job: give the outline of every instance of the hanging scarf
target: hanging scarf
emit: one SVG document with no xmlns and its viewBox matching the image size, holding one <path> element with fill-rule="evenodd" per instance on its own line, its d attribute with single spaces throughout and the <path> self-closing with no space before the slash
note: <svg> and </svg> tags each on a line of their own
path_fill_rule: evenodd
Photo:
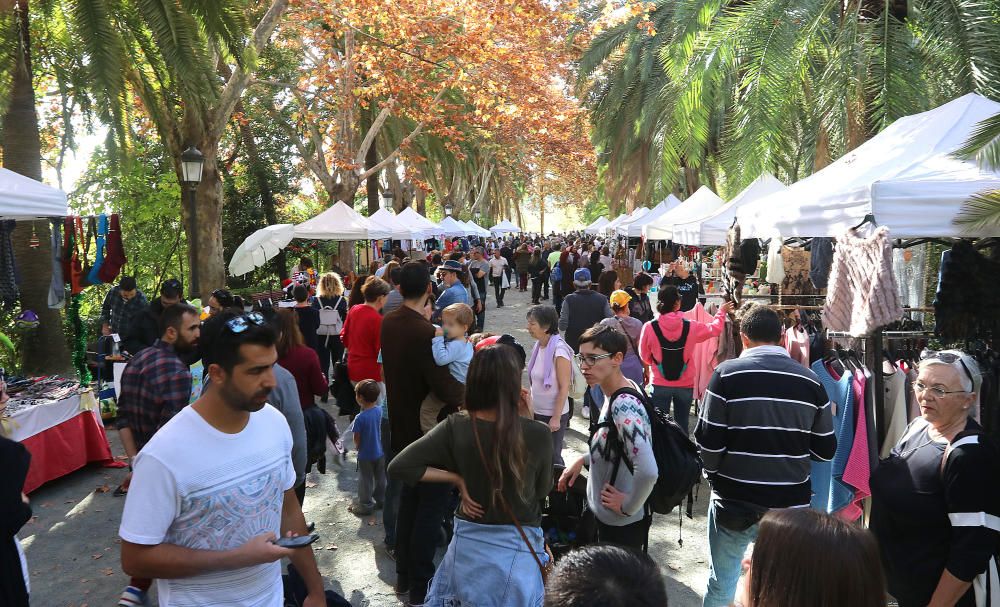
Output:
<svg viewBox="0 0 1000 607">
<path fill-rule="evenodd" d="M 114 281 L 127 261 L 124 250 L 122 240 L 120 223 L 118 214 L 112 214 L 110 217 L 106 243 L 106 255 L 98 274 L 99 279 L 105 283 L 110 283 Z"/>
<path fill-rule="evenodd" d="M 108 226 L 107 215 L 101 214 L 98 219 L 96 242 L 96 253 L 94 263 L 87 275 L 88 282 L 93 285 L 100 284 L 103 282 L 100 278 L 99 273 L 104 260 L 104 250 Z M 95 218 L 91 218 L 92 223 Z"/>
<path fill-rule="evenodd" d="M 62 236 L 59 231 L 60 225 L 60 220 L 54 219 L 50 221 L 50 234 L 52 265 L 52 277 L 50 283 L 48 298 L 48 304 L 49 308 L 56 309 L 62 308 L 65 303 L 65 285 L 63 273 L 62 256 Z"/>
<path fill-rule="evenodd" d="M 560 344 L 565 344 L 564 340 L 558 335 L 552 335 L 545 347 L 543 366 L 543 384 L 545 388 L 549 389 L 556 383 L 554 359 L 556 350 Z M 537 341 L 533 348 L 528 368 L 529 383 L 531 376 L 531 372 L 541 349 L 540 345 Z"/>
<path fill-rule="evenodd" d="M 16 273 L 16 265 L 11 235 L 17 223 L 13 220 L 5 220 L 0 225 L 0 303 L 7 308 L 13 307 L 19 299 L 19 292 Z"/>
</svg>

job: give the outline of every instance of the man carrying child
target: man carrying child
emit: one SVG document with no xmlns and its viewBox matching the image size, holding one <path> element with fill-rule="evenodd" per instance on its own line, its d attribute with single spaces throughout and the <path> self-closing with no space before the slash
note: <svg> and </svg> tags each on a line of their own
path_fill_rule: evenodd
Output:
<svg viewBox="0 0 1000 607">
<path fill-rule="evenodd" d="M 463 303 L 455 303 L 444 308 L 441 313 L 442 326 L 436 328 L 435 336 L 432 341 L 432 351 L 435 363 L 439 366 L 447 366 L 450 373 L 456 380 L 464 385 L 466 381 L 466 377 L 474 352 L 473 346 L 467 336 L 475 322 L 475 314 L 469 306 Z M 440 411 L 445 407 L 445 403 L 431 392 L 421 404 L 420 417 L 421 432 L 427 433 L 437 424 Z"/>
</svg>

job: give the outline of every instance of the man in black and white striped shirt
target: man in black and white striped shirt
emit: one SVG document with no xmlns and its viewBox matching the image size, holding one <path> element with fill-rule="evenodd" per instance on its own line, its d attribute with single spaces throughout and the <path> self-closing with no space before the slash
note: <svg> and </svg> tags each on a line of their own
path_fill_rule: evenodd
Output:
<svg viewBox="0 0 1000 607">
<path fill-rule="evenodd" d="M 716 369 L 703 400 L 695 435 L 713 491 L 709 511 L 710 576 L 703 607 L 725 607 L 732 603 L 741 570 L 741 562 L 746 548 L 756 538 L 757 522 L 769 508 L 809 507 L 811 497 L 810 460 L 830 461 L 836 449 L 830 400 L 815 374 L 790 357 L 780 345 L 781 325 L 776 313 L 765 306 L 754 306 L 742 314 L 741 329 L 744 351 L 740 358 L 724 362 Z"/>
</svg>

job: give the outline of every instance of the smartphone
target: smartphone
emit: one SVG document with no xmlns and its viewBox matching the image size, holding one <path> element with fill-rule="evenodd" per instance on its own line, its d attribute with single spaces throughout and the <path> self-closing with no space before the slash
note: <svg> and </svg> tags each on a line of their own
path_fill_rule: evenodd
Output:
<svg viewBox="0 0 1000 607">
<path fill-rule="evenodd" d="M 314 533 L 306 536 L 288 537 L 283 537 L 273 541 L 274 544 L 280 547 L 293 549 L 296 548 L 301 548 L 310 545 L 319 539 L 319 535 Z"/>
</svg>

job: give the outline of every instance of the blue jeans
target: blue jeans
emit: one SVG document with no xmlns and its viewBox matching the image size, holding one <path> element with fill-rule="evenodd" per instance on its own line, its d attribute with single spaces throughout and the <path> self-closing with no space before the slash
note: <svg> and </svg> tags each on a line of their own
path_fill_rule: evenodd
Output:
<svg viewBox="0 0 1000 607">
<path fill-rule="evenodd" d="M 541 607 L 544 599 L 544 587 L 537 563 L 514 525 L 486 525 L 474 523 L 456 517 L 454 523 L 454 535 L 432 581 L 424 604 L 428 607 L 502 607 L 513 605 L 528 607 Z M 525 525 L 523 529 L 543 563 L 548 559 L 544 549 L 544 539 L 540 528 Z"/>
<path fill-rule="evenodd" d="M 742 569 L 742 561 L 747 548 L 757 538 L 758 526 L 755 524 L 743 531 L 734 531 L 717 524 L 716 517 L 716 501 L 713 495 L 708 510 L 708 534 L 710 553 L 710 574 L 707 588 L 702 607 L 727 607 L 732 604 Z"/>
<path fill-rule="evenodd" d="M 690 409 L 693 398 L 693 388 L 670 387 L 654 385 L 652 395 L 652 404 L 670 415 L 670 404 L 673 403 L 673 417 L 677 424 L 690 435 L 689 422 Z"/>
</svg>

